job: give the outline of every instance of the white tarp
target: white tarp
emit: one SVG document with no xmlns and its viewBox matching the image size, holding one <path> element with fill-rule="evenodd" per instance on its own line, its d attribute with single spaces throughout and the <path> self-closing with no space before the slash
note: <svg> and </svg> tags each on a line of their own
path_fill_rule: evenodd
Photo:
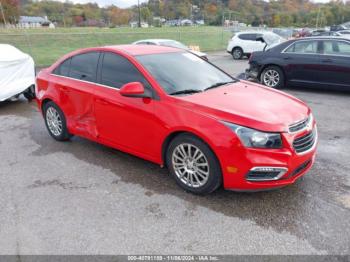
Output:
<svg viewBox="0 0 350 262">
<path fill-rule="evenodd" d="M 4 44 L 0 44 L 0 101 L 4 101 L 16 95 L 21 93 L 31 86 L 35 84 L 35 70 L 34 63 L 33 59 L 29 55 L 22 52 L 14 47 L 10 45 Z"/>
</svg>

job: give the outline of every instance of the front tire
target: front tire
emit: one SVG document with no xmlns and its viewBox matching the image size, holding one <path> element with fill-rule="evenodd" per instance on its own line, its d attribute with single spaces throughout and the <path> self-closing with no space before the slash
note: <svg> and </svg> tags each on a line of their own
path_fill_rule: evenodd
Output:
<svg viewBox="0 0 350 262">
<path fill-rule="evenodd" d="M 268 66 L 268 67 L 264 69 L 261 75 L 260 80 L 260 81 L 262 84 L 272 88 L 281 89 L 284 87 L 284 83 L 285 79 L 283 71 L 278 67 L 276 66 Z"/>
<path fill-rule="evenodd" d="M 66 123 L 66 119 L 62 110 L 52 101 L 45 104 L 43 110 L 45 122 L 47 129 L 49 133 L 55 140 L 60 141 L 68 141 L 71 136 L 68 131 Z"/>
<path fill-rule="evenodd" d="M 243 56 L 243 52 L 242 48 L 238 47 L 234 48 L 232 51 L 232 55 L 234 60 L 241 60 Z"/>
<path fill-rule="evenodd" d="M 196 194 L 209 194 L 216 190 L 222 184 L 222 174 L 219 162 L 215 155 L 206 143 L 194 136 L 187 134 L 181 134 L 174 139 L 170 144 L 167 150 L 166 158 L 166 162 L 170 172 L 179 186 L 189 192 Z"/>
</svg>

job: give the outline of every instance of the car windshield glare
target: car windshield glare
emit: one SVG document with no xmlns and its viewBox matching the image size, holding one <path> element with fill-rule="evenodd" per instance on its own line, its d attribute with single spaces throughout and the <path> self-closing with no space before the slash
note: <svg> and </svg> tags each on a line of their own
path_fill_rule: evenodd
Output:
<svg viewBox="0 0 350 262">
<path fill-rule="evenodd" d="M 146 55 L 137 56 L 138 61 L 149 71 L 158 82 L 167 94 L 177 94 L 187 90 L 192 90 L 192 92 L 187 92 L 187 94 L 197 93 L 195 91 L 203 91 L 209 87 L 211 87 L 218 83 L 226 83 L 228 82 L 237 81 L 211 64 L 192 54 L 187 52 L 175 52 L 171 53 L 167 53 Z"/>
</svg>

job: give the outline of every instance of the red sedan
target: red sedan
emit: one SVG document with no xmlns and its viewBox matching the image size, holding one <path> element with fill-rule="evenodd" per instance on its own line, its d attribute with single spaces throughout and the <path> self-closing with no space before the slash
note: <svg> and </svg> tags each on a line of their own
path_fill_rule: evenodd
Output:
<svg viewBox="0 0 350 262">
<path fill-rule="evenodd" d="M 38 105 L 43 114 L 48 131 L 53 138 L 60 141 L 68 140 L 72 135 L 80 136 L 115 148 L 167 167 L 178 184 L 187 191 L 200 194 L 213 193 L 221 184 L 225 189 L 252 191 L 281 187 L 291 184 L 308 171 L 314 163 L 317 140 L 316 124 L 309 108 L 301 101 L 287 94 L 256 84 L 235 79 L 218 68 L 191 53 L 170 47 L 130 45 L 84 49 L 68 54 L 48 68 L 41 71 L 37 78 L 37 97 Z"/>
</svg>

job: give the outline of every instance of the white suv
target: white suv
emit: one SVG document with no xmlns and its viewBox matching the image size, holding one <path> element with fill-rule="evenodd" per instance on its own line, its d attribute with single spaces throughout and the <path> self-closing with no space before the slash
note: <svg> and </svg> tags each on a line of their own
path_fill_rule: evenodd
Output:
<svg viewBox="0 0 350 262">
<path fill-rule="evenodd" d="M 245 55 L 249 57 L 251 53 L 258 51 L 263 51 L 266 47 L 277 44 L 283 42 L 283 38 L 276 34 L 271 32 L 239 32 L 234 35 L 230 40 L 228 44 L 227 52 L 231 54 L 235 60 L 243 59 L 241 58 Z M 266 40 L 264 42 L 257 40 L 258 38 Z"/>
</svg>

